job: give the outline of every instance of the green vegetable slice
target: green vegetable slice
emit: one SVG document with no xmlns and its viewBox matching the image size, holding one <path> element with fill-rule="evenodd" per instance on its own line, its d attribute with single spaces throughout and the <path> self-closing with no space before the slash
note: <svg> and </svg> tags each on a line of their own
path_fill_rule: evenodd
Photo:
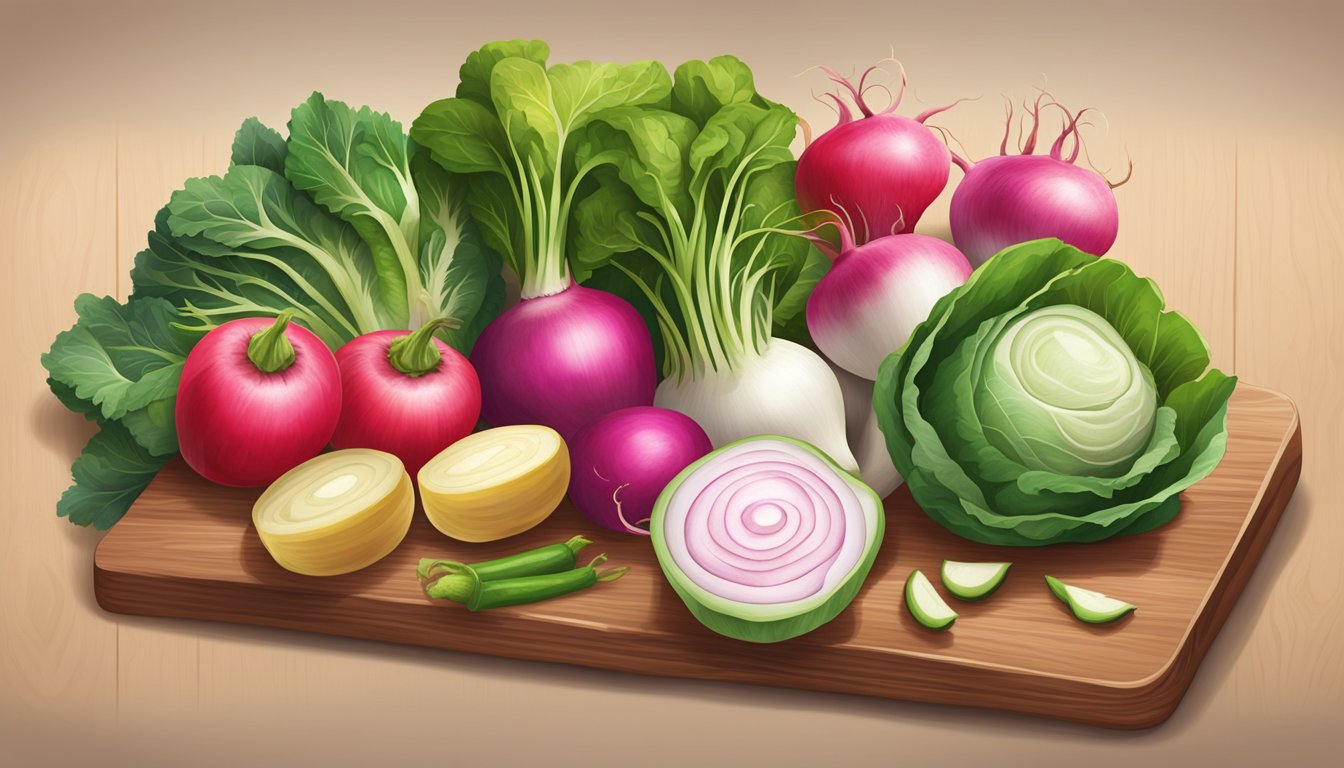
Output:
<svg viewBox="0 0 1344 768">
<path fill-rule="evenodd" d="M 976 563 L 945 560 L 942 565 L 940 574 L 942 583 L 952 595 L 961 599 L 971 601 L 985 598 L 997 590 L 1005 579 L 1011 564 L 1007 562 L 990 562 Z"/>
<path fill-rule="evenodd" d="M 936 591 L 932 583 L 920 570 L 916 569 L 908 577 L 905 586 L 905 601 L 908 609 L 915 620 L 923 627 L 937 631 L 943 631 L 951 627 L 958 616 Z"/>
<path fill-rule="evenodd" d="M 1097 592 L 1066 584 L 1046 574 L 1045 579 L 1052 593 L 1069 607 L 1074 616 L 1081 621 L 1093 624 L 1103 624 L 1112 622 L 1136 610 L 1135 605 L 1107 596 Z"/>
</svg>

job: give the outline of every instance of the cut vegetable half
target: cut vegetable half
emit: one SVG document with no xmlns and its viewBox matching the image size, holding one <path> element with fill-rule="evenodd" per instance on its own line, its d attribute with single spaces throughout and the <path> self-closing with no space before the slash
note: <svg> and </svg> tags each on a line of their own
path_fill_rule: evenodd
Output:
<svg viewBox="0 0 1344 768">
<path fill-rule="evenodd" d="M 950 628 L 958 616 L 936 591 L 932 583 L 920 570 L 916 569 L 908 576 L 905 587 L 905 599 L 906 605 L 912 616 L 922 627 L 937 631 L 942 631 Z"/>
<path fill-rule="evenodd" d="M 963 600 L 978 600 L 988 596 L 997 590 L 1004 580 L 1012 563 L 1002 562 L 970 563 L 944 560 L 941 570 L 941 580 L 948 591 L 954 596 Z"/>
<path fill-rule="evenodd" d="M 1069 607 L 1074 616 L 1081 621 L 1093 624 L 1103 624 L 1115 621 L 1136 610 L 1135 605 L 1113 598 L 1097 592 L 1066 584 L 1046 574 L 1045 579 L 1052 593 Z"/>
<path fill-rule="evenodd" d="M 486 430 L 466 437 L 450 446 L 426 463 L 418 475 L 418 483 L 426 515 L 435 528 L 451 538 L 469 542 L 493 541 L 520 533 L 533 527 L 550 515 L 563 499 L 570 476 L 570 461 L 567 446 L 555 430 L 540 425 L 515 425 Z"/>
<path fill-rule="evenodd" d="M 406 535 L 414 510 L 414 488 L 400 460 L 388 453 L 370 449 L 347 449 L 317 456 L 285 473 L 264 491 L 253 506 L 253 523 L 266 549 L 279 565 L 293 572 L 315 576 L 339 575 L 365 568 L 393 551 Z"/>
<path fill-rule="evenodd" d="M 665 576 L 694 616 L 712 631 L 749 642 L 777 642 L 809 632 L 836 617 L 854 599 L 867 576 L 883 537 L 885 522 L 880 498 L 868 487 L 810 444 L 777 436 L 761 436 L 730 443 L 690 465 L 669 483 L 654 507 L 651 530 L 654 549 Z"/>
</svg>

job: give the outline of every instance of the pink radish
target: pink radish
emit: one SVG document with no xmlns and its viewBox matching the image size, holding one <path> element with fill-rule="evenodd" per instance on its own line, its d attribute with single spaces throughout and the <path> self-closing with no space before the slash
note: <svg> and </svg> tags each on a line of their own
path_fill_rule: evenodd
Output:
<svg viewBox="0 0 1344 768">
<path fill-rule="evenodd" d="M 871 67 L 861 76 L 857 85 L 826 67 L 824 71 L 852 97 L 862 117 L 854 120 L 850 107 L 837 94 L 827 94 L 836 104 L 840 123 L 808 144 L 798 161 L 796 183 L 797 198 L 804 212 L 829 210 L 846 220 L 856 244 L 862 245 L 877 237 L 913 230 L 926 209 L 944 189 L 950 173 L 951 157 L 948 148 L 923 122 L 954 105 L 929 109 L 913 119 L 893 114 L 900 105 L 906 82 L 903 68 L 898 89 L 885 109 L 875 113 L 865 99 L 866 91 L 879 86 L 867 85 L 867 79 L 878 67 Z"/>
<path fill-rule="evenodd" d="M 830 270 L 815 287 L 808 300 L 806 314 L 809 331 L 816 344 L 831 362 L 864 379 L 875 380 L 882 361 L 904 344 L 915 327 L 926 318 L 936 301 L 967 280 L 973 268 L 956 248 L 939 239 L 919 234 L 886 235 L 857 247 L 845 222 L 833 221 L 840 234 L 841 247 L 837 250 L 826 241 L 814 236 L 817 245 L 835 260 Z"/>
<path fill-rule="evenodd" d="M 387 330 L 364 334 L 345 344 L 336 354 L 344 394 L 339 423 L 330 441 L 335 448 L 371 448 L 397 455 L 412 478 L 427 461 L 453 443 L 471 433 L 480 416 L 481 390 L 477 375 L 465 357 L 432 335 L 437 329 L 449 326 L 451 321 L 440 319 L 431 321 L 414 332 Z"/>
<path fill-rule="evenodd" d="M 649 406 L 636 406 L 605 414 L 581 429 L 569 444 L 571 464 L 569 495 L 576 508 L 593 522 L 613 530 L 648 536 L 648 524 L 654 504 L 666 485 L 687 466 L 714 449 L 706 433 L 693 419 L 677 411 Z"/>
<path fill-rule="evenodd" d="M 527 297 L 488 324 L 475 343 L 471 359 L 480 377 L 484 392 L 483 417 L 493 426 L 537 423 L 555 429 L 567 441 L 590 420 L 611 411 L 632 406 L 649 406 L 653 402 L 656 377 L 652 340 L 643 319 L 628 302 L 610 293 L 570 283 L 557 293 Z"/>
<path fill-rule="evenodd" d="M 1034 155 L 1040 126 L 1041 97 L 1031 110 L 1032 124 L 1018 155 L 1007 154 L 1012 121 L 1011 102 L 999 155 L 973 163 L 954 155 L 953 159 L 966 174 L 952 197 L 949 218 L 954 243 L 976 266 L 1008 246 L 1036 239 L 1054 237 L 1098 257 L 1106 253 L 1116 239 L 1119 223 L 1118 206 L 1112 190 L 1129 180 L 1129 173 L 1120 181 L 1112 184 L 1097 171 L 1075 165 L 1082 147 L 1079 123 L 1087 108 L 1074 115 L 1053 101 L 1048 104 L 1064 111 L 1066 124 L 1047 155 Z M 1064 148 L 1070 135 L 1074 138 L 1071 150 L 1065 158 Z"/>
<path fill-rule="evenodd" d="M 283 312 L 273 320 L 261 317 L 232 320 L 210 331 L 189 353 L 180 379 L 175 407 L 176 426 L 182 458 L 199 474 L 216 484 L 240 487 L 263 486 L 322 451 L 331 439 L 340 413 L 342 398 L 341 380 L 334 357 L 318 337 L 306 329 L 290 323 L 291 313 Z"/>
</svg>

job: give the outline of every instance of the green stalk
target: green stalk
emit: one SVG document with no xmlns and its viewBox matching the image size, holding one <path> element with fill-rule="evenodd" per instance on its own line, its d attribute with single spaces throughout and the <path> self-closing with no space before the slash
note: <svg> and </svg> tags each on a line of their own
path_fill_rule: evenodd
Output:
<svg viewBox="0 0 1344 768">
<path fill-rule="evenodd" d="M 388 349 L 388 360 L 397 371 L 412 377 L 419 377 L 437 370 L 443 355 L 433 340 L 436 331 L 443 328 L 459 328 L 459 323 L 451 318 L 439 317 L 428 322 L 410 334 L 393 340 Z"/>
<path fill-rule="evenodd" d="M 284 371 L 294 363 L 296 358 L 295 350 L 284 333 L 293 316 L 293 311 L 285 310 L 277 315 L 273 324 L 268 327 L 253 334 L 249 341 L 246 353 L 249 360 L 261 371 L 268 374 Z"/>
</svg>

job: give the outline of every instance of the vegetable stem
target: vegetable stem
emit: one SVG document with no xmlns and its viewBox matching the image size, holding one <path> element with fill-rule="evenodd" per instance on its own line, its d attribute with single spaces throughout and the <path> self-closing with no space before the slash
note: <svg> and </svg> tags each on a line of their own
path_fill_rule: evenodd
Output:
<svg viewBox="0 0 1344 768">
<path fill-rule="evenodd" d="M 419 377 L 436 370 L 443 356 L 437 346 L 432 342 L 435 332 L 442 328 L 458 328 L 460 323 L 450 318 L 440 317 L 432 320 L 406 336 L 400 337 L 392 341 L 388 353 L 388 360 L 396 370 L 412 377 Z"/>
<path fill-rule="evenodd" d="M 290 309 L 279 312 L 271 326 L 252 335 L 247 347 L 247 355 L 252 364 L 264 373 L 277 373 L 289 368 L 295 361 L 296 357 L 294 348 L 284 333 L 294 314 Z"/>
</svg>

